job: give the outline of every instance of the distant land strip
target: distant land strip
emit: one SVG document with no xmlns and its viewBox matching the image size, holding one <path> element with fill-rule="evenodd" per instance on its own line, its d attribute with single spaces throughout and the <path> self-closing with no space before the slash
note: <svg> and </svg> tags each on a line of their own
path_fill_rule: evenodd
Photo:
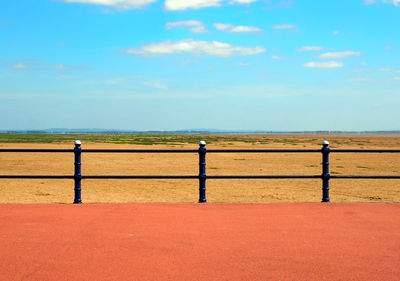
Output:
<svg viewBox="0 0 400 281">
<path fill-rule="evenodd" d="M 152 135 L 207 135 L 246 134 L 268 134 L 272 135 L 279 134 L 311 134 L 309 135 L 318 134 L 400 134 L 400 130 L 387 130 L 365 131 L 344 131 L 336 130 L 298 131 L 269 131 L 247 130 L 231 130 L 209 129 L 193 129 L 165 131 L 159 130 L 140 131 L 134 130 L 103 129 L 78 129 L 57 128 L 53 129 L 33 130 L 0 130 L 0 134 L 119 134 Z"/>
</svg>

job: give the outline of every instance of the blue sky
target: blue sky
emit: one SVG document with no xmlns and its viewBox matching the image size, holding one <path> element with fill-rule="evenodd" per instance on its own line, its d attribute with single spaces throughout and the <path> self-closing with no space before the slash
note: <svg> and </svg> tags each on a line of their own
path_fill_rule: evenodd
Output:
<svg viewBox="0 0 400 281">
<path fill-rule="evenodd" d="M 234 130 L 400 130 L 400 0 L 296 1 L 264 0 L 36 0 L 21 0 L 0 2 L 0 130 L 60 128 L 99 128 L 141 130 L 174 130 L 194 128 L 208 128 Z"/>
</svg>

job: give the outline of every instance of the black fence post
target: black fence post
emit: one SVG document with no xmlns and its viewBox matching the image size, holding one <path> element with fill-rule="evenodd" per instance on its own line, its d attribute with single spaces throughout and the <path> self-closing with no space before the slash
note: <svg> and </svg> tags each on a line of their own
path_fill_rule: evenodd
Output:
<svg viewBox="0 0 400 281">
<path fill-rule="evenodd" d="M 200 141 L 199 144 L 199 151 L 198 149 L 199 157 L 199 203 L 206 203 L 206 146 L 206 142 L 204 141 Z"/>
<path fill-rule="evenodd" d="M 74 204 L 78 204 L 82 203 L 81 196 L 81 141 L 77 140 L 75 141 L 74 154 L 74 166 L 75 170 L 74 175 L 74 181 L 75 185 L 74 190 L 75 194 L 74 199 Z"/>
<path fill-rule="evenodd" d="M 329 170 L 329 156 L 330 150 L 328 141 L 324 140 L 322 143 L 323 146 L 321 151 L 322 153 L 322 184 L 323 182 L 322 191 L 323 191 L 322 202 L 330 202 L 329 193 L 329 181 L 330 177 Z"/>
</svg>

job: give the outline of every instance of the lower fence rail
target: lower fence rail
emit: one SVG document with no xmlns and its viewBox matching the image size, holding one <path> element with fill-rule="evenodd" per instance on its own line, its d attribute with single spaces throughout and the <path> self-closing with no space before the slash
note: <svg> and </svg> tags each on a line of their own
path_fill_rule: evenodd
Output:
<svg viewBox="0 0 400 281">
<path fill-rule="evenodd" d="M 0 180 L 1 178 L 6 179 L 46 179 L 73 179 L 74 177 L 75 176 L 59 175 L 48 175 L 50 176 L 44 175 L 0 175 Z"/>
<path fill-rule="evenodd" d="M 81 142 L 76 140 L 74 149 L 0 149 L 0 152 L 8 152 L 12 153 L 21 152 L 50 153 L 63 153 L 74 152 L 74 175 L 0 175 L 0 179 L 74 179 L 75 184 L 73 189 L 75 194 L 73 203 L 77 204 L 82 203 L 81 194 L 81 183 L 82 179 L 199 179 L 199 203 L 206 203 L 206 180 L 209 179 L 322 179 L 322 202 L 330 202 L 329 191 L 329 183 L 330 179 L 400 179 L 400 175 L 330 175 L 329 170 L 329 153 L 400 153 L 400 150 L 378 150 L 368 149 L 362 150 L 358 149 L 329 149 L 329 141 L 323 141 L 322 145 L 322 149 L 255 149 L 251 150 L 245 149 L 218 149 L 206 150 L 206 145 L 205 141 L 199 141 L 199 150 L 167 150 L 131 149 L 81 149 Z M 82 152 L 89 153 L 198 153 L 199 157 L 199 175 L 81 175 L 81 156 Z M 206 175 L 206 153 L 322 153 L 322 174 L 318 175 Z"/>
</svg>

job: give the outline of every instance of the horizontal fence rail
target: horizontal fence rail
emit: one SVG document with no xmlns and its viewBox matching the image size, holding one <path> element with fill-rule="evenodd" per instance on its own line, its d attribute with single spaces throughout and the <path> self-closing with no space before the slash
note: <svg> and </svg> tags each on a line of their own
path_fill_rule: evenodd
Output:
<svg viewBox="0 0 400 281">
<path fill-rule="evenodd" d="M 199 151 L 197 150 L 163 150 L 159 149 L 159 150 L 139 149 L 82 149 L 82 152 L 89 153 L 196 153 Z"/>
<path fill-rule="evenodd" d="M 59 153 L 74 152 L 74 149 L 0 149 L 0 152 L 16 152 L 27 153 L 31 152 L 38 153 Z"/>
<path fill-rule="evenodd" d="M 205 141 L 199 141 L 199 149 L 194 150 L 140 149 L 81 149 L 81 142 L 76 140 L 74 149 L 0 149 L 0 152 L 19 153 L 74 153 L 74 175 L 0 175 L 0 179 L 74 179 L 74 204 L 82 203 L 81 194 L 81 180 L 84 179 L 199 179 L 199 203 L 206 203 L 206 180 L 209 179 L 322 179 L 322 202 L 330 202 L 329 193 L 329 179 L 400 179 L 400 175 L 330 175 L 329 170 L 329 157 L 330 153 L 400 153 L 400 150 L 386 149 L 329 149 L 329 141 L 323 141 L 321 149 L 213 149 L 207 150 Z M 81 175 L 81 157 L 82 153 L 198 153 L 199 157 L 199 175 Z M 206 175 L 206 153 L 322 153 L 322 174 L 316 175 Z"/>
</svg>

